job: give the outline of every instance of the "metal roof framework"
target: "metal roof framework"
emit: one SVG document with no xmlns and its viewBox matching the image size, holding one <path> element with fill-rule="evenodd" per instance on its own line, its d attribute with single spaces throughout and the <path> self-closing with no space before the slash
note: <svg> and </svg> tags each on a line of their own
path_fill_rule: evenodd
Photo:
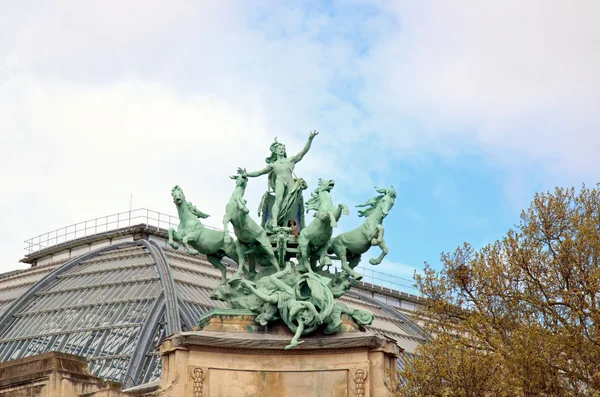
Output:
<svg viewBox="0 0 600 397">
<path fill-rule="evenodd" d="M 157 380 L 161 373 L 161 359 L 155 348 L 167 336 L 180 331 L 189 331 L 201 315 L 216 307 L 224 307 L 224 303 L 212 300 L 210 294 L 220 281 L 221 274 L 201 256 L 194 256 L 162 247 L 154 241 L 142 239 L 133 242 L 120 243 L 100 248 L 60 264 L 49 265 L 43 268 L 35 268 L 0 277 L 0 362 L 50 351 L 56 351 L 85 356 L 91 372 L 96 376 L 121 383 L 127 388 Z M 371 330 L 394 339 L 409 354 L 428 337 L 404 314 L 381 302 L 363 294 L 361 290 L 353 290 L 340 299 L 346 303 L 371 311 L 377 316 Z"/>
</svg>

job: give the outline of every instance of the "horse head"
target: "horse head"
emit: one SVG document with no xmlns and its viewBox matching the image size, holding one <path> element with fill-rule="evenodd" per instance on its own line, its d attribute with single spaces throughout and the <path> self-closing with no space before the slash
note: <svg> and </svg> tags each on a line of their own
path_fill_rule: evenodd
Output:
<svg viewBox="0 0 600 397">
<path fill-rule="evenodd" d="M 320 178 L 318 181 L 318 186 L 312 194 L 310 199 L 306 203 L 306 211 L 313 210 L 318 211 L 322 209 L 321 207 L 327 205 L 327 202 L 321 202 L 320 194 L 324 192 L 329 193 L 333 188 L 336 183 L 332 180 L 325 180 Z"/>
<path fill-rule="evenodd" d="M 395 202 L 395 200 L 397 193 L 393 186 L 389 189 L 378 189 L 378 191 L 382 190 L 380 191 L 385 195 L 381 199 L 380 204 L 380 208 L 383 216 L 386 217 L 393 206 Z"/>
<path fill-rule="evenodd" d="M 235 180 L 236 182 L 236 187 L 241 187 L 245 189 L 247 185 L 248 179 L 247 175 L 243 175 L 238 174 L 231 176 L 230 177 L 230 178 Z"/>
<path fill-rule="evenodd" d="M 328 180 L 319 178 L 321 179 L 318 180 L 319 186 L 318 184 L 317 192 L 325 191 L 329 192 L 334 188 L 335 184 L 334 180 Z"/>
<path fill-rule="evenodd" d="M 171 193 L 173 198 L 173 200 L 176 205 L 181 205 L 179 204 L 185 203 L 185 197 L 183 191 L 179 185 L 175 185 L 172 189 Z"/>
<path fill-rule="evenodd" d="M 372 215 L 381 214 L 382 218 L 386 217 L 394 204 L 397 193 L 393 185 L 390 189 L 386 188 L 375 188 L 380 195 L 371 199 L 364 203 L 356 206 L 359 207 L 366 207 L 366 209 L 359 211 L 359 216 L 367 217 Z"/>
</svg>

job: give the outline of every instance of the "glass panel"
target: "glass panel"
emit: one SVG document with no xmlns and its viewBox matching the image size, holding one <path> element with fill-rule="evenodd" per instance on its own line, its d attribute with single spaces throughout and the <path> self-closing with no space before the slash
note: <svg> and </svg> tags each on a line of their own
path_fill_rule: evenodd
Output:
<svg viewBox="0 0 600 397">
<path fill-rule="evenodd" d="M 100 349 L 99 356 L 126 355 L 130 355 L 135 347 L 137 338 L 141 327 L 134 327 L 132 328 L 122 328 L 112 329 L 106 340 Z"/>
<path fill-rule="evenodd" d="M 28 290 L 30 289 L 33 284 L 34 283 L 30 283 L 24 285 L 7 289 L 0 289 L 0 301 L 13 300 L 19 297 Z"/>
<path fill-rule="evenodd" d="M 212 289 L 218 286 L 219 280 L 215 278 L 206 275 L 193 272 L 189 271 L 184 271 L 180 269 L 176 268 L 172 270 L 172 275 L 174 280 L 194 284 L 208 288 Z"/>
<path fill-rule="evenodd" d="M 126 370 L 129 363 L 129 358 L 110 358 L 106 359 L 96 359 L 92 360 L 88 363 L 91 372 L 96 376 L 107 380 L 116 381 L 120 381 L 122 376 L 126 373 Z"/>
<path fill-rule="evenodd" d="M 77 288 L 107 283 L 134 281 L 145 278 L 157 278 L 155 267 L 151 267 L 139 267 L 116 271 L 103 273 L 85 274 L 79 275 L 76 273 L 71 276 L 62 278 L 60 281 L 49 289 L 51 291 L 63 290 L 77 287 Z"/>
<path fill-rule="evenodd" d="M 61 310 L 67 307 L 71 306 L 96 304 L 105 301 L 111 300 L 111 301 L 124 299 L 153 298 L 157 296 L 161 290 L 158 280 L 154 281 L 137 283 L 131 283 L 120 285 L 114 285 L 97 288 L 93 288 L 62 292 L 58 292 L 54 294 L 45 294 L 38 297 L 24 312 L 29 313 L 45 310 Z"/>
<path fill-rule="evenodd" d="M 42 337 L 34 339 L 29 341 L 24 350 L 22 357 L 34 355 L 43 352 L 49 351 L 48 347 L 50 346 L 53 341 L 58 337 L 55 336 L 45 336 L 47 337 Z"/>
<path fill-rule="evenodd" d="M 176 283 L 176 287 L 178 295 L 182 299 L 201 304 L 208 306 L 215 306 L 215 301 L 210 298 L 211 291 L 207 289 L 200 287 L 196 287 L 192 285 L 180 283 Z"/>
<path fill-rule="evenodd" d="M 181 308 L 186 311 L 191 319 L 195 322 L 197 322 L 203 314 L 214 308 L 215 307 L 209 307 L 191 302 L 182 300 L 180 300 Z M 225 306 L 225 302 L 218 302 L 221 304 L 217 306 L 223 307 Z"/>
<path fill-rule="evenodd" d="M 0 302 L 0 316 L 4 313 L 13 302 L 14 301 L 7 301 L 3 302 Z"/>
<path fill-rule="evenodd" d="M 107 304 L 77 308 L 71 308 L 59 311 L 35 313 L 26 315 L 13 322 L 3 338 L 7 339 L 55 333 L 83 330 L 114 325 L 140 325 L 144 323 L 155 299 L 145 299 L 140 301 L 122 302 L 114 304 Z"/>
<path fill-rule="evenodd" d="M 24 351 L 24 349 L 28 341 L 26 340 L 22 340 L 18 341 L 14 341 L 16 342 L 11 346 L 11 349 L 7 352 L 6 359 L 4 360 L 9 360 L 19 358 Z"/>
<path fill-rule="evenodd" d="M 38 281 L 45 276 L 56 267 L 50 267 L 40 271 L 24 271 L 24 273 L 13 277 L 10 277 L 6 279 L 0 280 L 0 289 L 4 289 L 25 284 L 30 284 Z"/>
<path fill-rule="evenodd" d="M 84 351 L 86 350 L 86 346 L 92 341 L 94 337 L 102 337 L 101 332 L 93 331 L 89 331 L 85 332 L 82 332 L 70 334 L 68 335 L 65 343 L 61 350 L 63 352 L 67 353 L 81 356 L 85 356 Z"/>
<path fill-rule="evenodd" d="M 149 265 L 154 266 L 154 262 L 151 257 L 147 254 L 141 254 L 143 255 L 132 257 L 127 257 L 116 259 L 117 260 L 108 261 L 102 257 L 102 261 L 96 261 L 95 263 L 83 264 L 74 270 L 72 274 L 84 272 L 88 272 L 100 270 L 110 270 L 122 267 L 133 266 L 147 266 Z"/>
<path fill-rule="evenodd" d="M 148 383 L 159 379 L 161 375 L 162 369 L 162 362 L 161 357 L 157 354 L 152 354 L 145 357 L 142 368 L 143 368 L 140 378 L 140 384 Z"/>
</svg>

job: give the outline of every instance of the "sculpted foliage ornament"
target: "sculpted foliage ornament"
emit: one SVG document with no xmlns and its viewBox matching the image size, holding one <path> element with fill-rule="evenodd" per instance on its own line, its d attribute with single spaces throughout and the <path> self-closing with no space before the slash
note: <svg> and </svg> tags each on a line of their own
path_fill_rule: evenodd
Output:
<svg viewBox="0 0 600 397">
<path fill-rule="evenodd" d="M 256 314 L 255 320 L 263 326 L 280 320 L 295 334 L 286 349 L 296 347 L 302 343 L 301 337 L 319 329 L 327 335 L 341 331 L 344 315 L 361 325 L 370 325 L 374 319 L 371 313 L 353 308 L 335 300 L 344 294 L 360 276 L 353 270 L 359 263 L 361 255 L 372 246 L 379 246 L 382 251 L 380 256 L 369 261 L 373 265 L 379 264 L 388 251 L 384 239 L 382 222 L 392 207 L 396 196 L 395 188 L 376 190 L 380 194 L 358 207 L 367 207 L 358 214 L 367 218 L 364 224 L 351 232 L 343 233 L 332 239 L 332 234 L 342 214 L 350 214 L 345 204 L 334 205 L 331 194 L 335 184 L 333 180 L 320 179 L 305 208 L 302 193 L 308 186 L 305 180 L 294 175 L 295 165 L 304 158 L 318 132 L 312 131 L 303 149 L 297 155 L 288 157 L 285 146 L 276 139 L 270 148 L 271 154 L 266 160 L 268 166 L 255 172 L 247 172 L 245 168 L 238 168 L 233 192 L 225 208 L 222 232 L 205 228 L 199 219 L 209 217 L 186 200 L 181 187 L 175 186 L 172 190 L 172 197 L 178 211 L 180 222 L 178 230 L 169 229 L 169 244 L 176 250 L 181 242 L 188 253 L 195 255 L 199 253 L 205 254 L 210 262 L 222 272 L 222 282 L 211 294 L 212 299 L 225 301 L 230 309 L 246 309 Z M 268 189 L 262 198 L 259 213 L 263 217 L 261 225 L 252 219 L 244 196 L 249 177 L 255 177 L 268 174 Z M 225 255 L 238 263 L 238 269 L 230 280 L 226 280 L 226 269 L 221 260 Z M 343 271 L 335 274 L 327 270 L 332 263 L 331 254 L 341 261 Z M 307 227 L 304 222 L 304 211 L 315 211 L 313 219 Z M 228 232 L 231 224 L 236 238 L 232 238 Z"/>
</svg>

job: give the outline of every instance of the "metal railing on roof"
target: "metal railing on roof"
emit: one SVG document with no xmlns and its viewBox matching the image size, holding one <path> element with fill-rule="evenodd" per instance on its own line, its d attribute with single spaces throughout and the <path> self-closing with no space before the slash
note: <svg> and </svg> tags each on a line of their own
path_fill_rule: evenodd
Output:
<svg viewBox="0 0 600 397">
<path fill-rule="evenodd" d="M 143 208 L 133 210 L 100 217 L 66 226 L 25 240 L 25 252 L 29 254 L 61 244 L 100 233 L 112 231 L 142 224 L 158 231 L 162 229 L 177 228 L 179 221 L 178 217 Z M 408 293 L 413 296 L 421 296 L 420 292 L 415 288 L 412 280 L 380 272 L 367 267 L 358 266 L 355 270 L 364 277 L 359 281 L 362 285 L 383 291 Z M 337 272 L 341 270 L 341 264 L 334 260 L 333 265 Z M 203 226 L 215 230 L 223 230 L 207 225 Z"/>
<path fill-rule="evenodd" d="M 408 294 L 414 297 L 421 297 L 422 295 L 418 289 L 414 286 L 415 282 L 412 280 L 377 271 L 372 268 L 375 267 L 370 265 L 366 267 L 359 266 L 353 270 L 363 276 L 359 282 L 363 286 L 370 287 L 375 290 L 379 290 L 383 292 L 399 292 Z M 341 264 L 338 260 L 334 260 L 332 266 L 335 270 L 332 271 L 338 272 L 342 270 Z"/>
<path fill-rule="evenodd" d="M 105 232 L 112 231 L 137 225 L 144 224 L 151 228 L 156 228 L 157 231 L 161 229 L 177 228 L 179 221 L 178 217 L 143 208 L 139 208 L 134 210 L 109 215 L 88 220 L 63 227 L 31 238 L 25 241 L 25 252 L 29 254 L 67 242 L 81 238 Z M 209 229 L 219 230 L 211 226 L 203 225 Z"/>
</svg>

